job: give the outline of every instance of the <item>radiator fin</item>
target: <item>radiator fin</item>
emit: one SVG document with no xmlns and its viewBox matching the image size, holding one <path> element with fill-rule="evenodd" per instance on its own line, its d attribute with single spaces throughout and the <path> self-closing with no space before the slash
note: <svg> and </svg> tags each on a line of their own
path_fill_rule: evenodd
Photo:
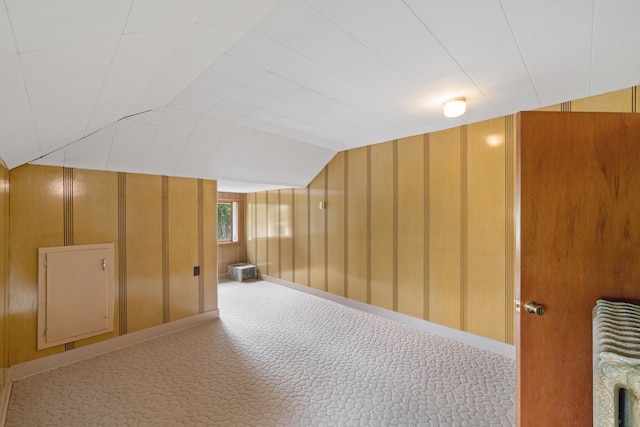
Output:
<svg viewBox="0 0 640 427">
<path fill-rule="evenodd" d="M 593 313 L 593 356 L 594 370 L 593 374 L 594 388 L 594 426 L 640 426 L 640 306 L 622 302 L 614 302 L 598 300 Z"/>
</svg>

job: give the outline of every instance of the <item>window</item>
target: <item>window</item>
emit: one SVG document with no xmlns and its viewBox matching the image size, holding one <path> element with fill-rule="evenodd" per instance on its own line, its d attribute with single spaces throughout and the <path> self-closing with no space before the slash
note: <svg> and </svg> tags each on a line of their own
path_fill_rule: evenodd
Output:
<svg viewBox="0 0 640 427">
<path fill-rule="evenodd" d="M 219 201 L 217 205 L 217 216 L 218 220 L 217 231 L 217 238 L 219 243 L 233 243 L 239 241 L 239 220 L 238 222 L 239 214 L 239 203 L 236 201 Z"/>
</svg>

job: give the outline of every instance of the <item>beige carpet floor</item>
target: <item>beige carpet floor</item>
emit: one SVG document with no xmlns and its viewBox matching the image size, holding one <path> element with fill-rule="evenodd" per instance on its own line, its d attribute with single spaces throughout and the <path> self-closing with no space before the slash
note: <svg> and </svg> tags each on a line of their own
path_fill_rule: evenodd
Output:
<svg viewBox="0 0 640 427">
<path fill-rule="evenodd" d="M 515 424 L 515 361 L 511 359 L 423 332 L 395 322 L 268 282 L 221 283 L 219 287 L 220 319 L 15 382 L 12 388 L 6 426 L 281 426 L 298 425 L 333 426 L 510 426 Z"/>
</svg>

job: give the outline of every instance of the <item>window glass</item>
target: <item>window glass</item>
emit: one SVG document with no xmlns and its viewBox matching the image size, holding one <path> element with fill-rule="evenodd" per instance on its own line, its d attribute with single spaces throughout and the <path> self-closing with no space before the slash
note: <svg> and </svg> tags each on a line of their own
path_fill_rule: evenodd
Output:
<svg viewBox="0 0 640 427">
<path fill-rule="evenodd" d="M 218 218 L 217 233 L 218 242 L 238 242 L 238 225 L 239 221 L 238 214 L 238 202 L 219 202 L 217 206 L 218 213 L 217 220 Z"/>
<path fill-rule="evenodd" d="M 218 203 L 218 218 L 217 235 L 218 241 L 232 241 L 233 221 L 232 203 Z"/>
</svg>

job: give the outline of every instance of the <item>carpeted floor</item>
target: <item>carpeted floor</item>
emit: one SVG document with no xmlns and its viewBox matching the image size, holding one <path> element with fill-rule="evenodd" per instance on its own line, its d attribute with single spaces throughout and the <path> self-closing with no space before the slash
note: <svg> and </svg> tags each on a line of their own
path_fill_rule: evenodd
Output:
<svg viewBox="0 0 640 427">
<path fill-rule="evenodd" d="M 187 426 L 277 426 L 297 425 L 356 426 L 418 425 L 425 426 L 515 426 L 515 360 L 413 329 L 404 325 L 268 282 L 229 282 L 219 284 L 220 319 L 179 332 L 18 381 L 13 384 L 6 426 L 89 426 L 94 425 Z"/>
</svg>

